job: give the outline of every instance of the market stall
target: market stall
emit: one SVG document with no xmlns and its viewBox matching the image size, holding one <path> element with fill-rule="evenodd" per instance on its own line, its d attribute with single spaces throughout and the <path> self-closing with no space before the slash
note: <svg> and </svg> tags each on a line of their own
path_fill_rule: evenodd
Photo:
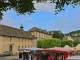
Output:
<svg viewBox="0 0 80 60">
<path fill-rule="evenodd" d="M 75 47 L 71 47 L 67 45 L 65 45 L 64 48 L 67 48 L 72 50 L 73 52 L 75 49 Z"/>
<path fill-rule="evenodd" d="M 50 52 L 58 55 L 58 57 L 56 57 L 56 58 L 60 57 L 62 60 L 66 60 L 68 57 L 72 56 L 72 50 L 67 48 L 62 48 L 58 47 L 60 48 L 49 48 L 40 50 L 36 50 L 36 52 Z M 55 60 L 56 60 L 57 59 L 55 59 Z"/>
<path fill-rule="evenodd" d="M 76 49 L 75 50 L 75 54 L 80 56 L 80 44 L 79 44 L 75 47 Z"/>
<path fill-rule="evenodd" d="M 19 58 L 24 60 L 28 59 L 29 60 L 34 60 L 34 55 L 36 54 L 36 50 L 42 50 L 42 48 L 22 48 L 24 49 L 19 49 Z"/>
</svg>

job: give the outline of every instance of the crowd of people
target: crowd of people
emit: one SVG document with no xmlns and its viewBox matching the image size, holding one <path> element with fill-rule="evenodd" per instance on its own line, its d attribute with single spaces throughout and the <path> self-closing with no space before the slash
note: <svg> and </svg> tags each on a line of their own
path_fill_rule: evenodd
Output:
<svg viewBox="0 0 80 60">
<path fill-rule="evenodd" d="M 28 53 L 24 52 L 22 53 L 24 54 L 20 53 L 19 52 L 19 57 L 20 59 L 25 60 L 63 60 L 61 58 L 61 54 L 56 53 L 52 53 L 46 52 L 38 53 L 26 52 Z M 22 59 L 22 58 L 23 58 L 24 59 Z"/>
</svg>

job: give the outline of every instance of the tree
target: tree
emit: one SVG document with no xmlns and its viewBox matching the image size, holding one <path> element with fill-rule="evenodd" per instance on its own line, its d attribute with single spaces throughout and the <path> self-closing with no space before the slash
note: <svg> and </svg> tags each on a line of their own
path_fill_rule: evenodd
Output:
<svg viewBox="0 0 80 60">
<path fill-rule="evenodd" d="M 37 42 L 37 47 L 40 48 L 46 48 L 57 47 L 55 46 L 60 47 L 61 45 L 61 40 L 56 38 L 44 38 L 46 39 L 42 39 Z"/>
<path fill-rule="evenodd" d="M 62 40 L 64 36 L 64 34 L 59 30 L 60 31 L 56 31 L 52 30 L 54 31 L 49 31 L 52 35 L 53 38 L 57 38 Z"/>
<path fill-rule="evenodd" d="M 34 10 L 36 10 L 34 6 L 34 5 L 33 1 L 35 0 L 0 0 L 0 20 L 1 20 L 3 15 L 3 11 L 11 10 L 11 9 L 15 10 L 18 14 L 22 14 L 21 15 L 26 13 L 30 14 L 34 13 Z M 63 8 L 66 4 L 67 6 L 71 4 L 74 8 L 76 5 L 80 5 L 80 0 L 50 0 L 50 3 L 55 3 L 56 6 L 55 7 L 56 11 L 55 9 L 55 14 L 59 14 L 57 13 L 63 10 L 64 12 L 64 8 Z M 45 3 L 49 0 L 36 0 L 37 3 Z"/>
<path fill-rule="evenodd" d="M 80 40 L 74 40 L 73 43 L 74 46 L 78 46 L 76 45 L 80 44 Z"/>
<path fill-rule="evenodd" d="M 61 43 L 61 47 L 64 47 L 66 45 L 70 46 L 71 48 L 73 44 L 72 40 L 62 40 Z"/>
</svg>

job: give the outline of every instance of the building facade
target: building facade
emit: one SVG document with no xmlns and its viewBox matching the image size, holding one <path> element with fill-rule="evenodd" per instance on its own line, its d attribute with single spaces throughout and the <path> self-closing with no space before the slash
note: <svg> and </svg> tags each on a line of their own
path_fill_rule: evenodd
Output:
<svg viewBox="0 0 80 60">
<path fill-rule="evenodd" d="M 34 27 L 28 30 L 34 37 L 36 37 L 35 41 L 34 39 L 34 47 L 38 46 L 36 45 L 38 40 L 40 40 L 44 38 L 52 38 L 52 35 L 46 30 L 41 29 L 41 28 Z"/>
<path fill-rule="evenodd" d="M 29 31 L 25 31 L 23 30 L 23 26 L 21 25 L 20 29 L 14 28 L 9 26 L 5 26 L 5 25 L 0 25 L 0 53 L 5 51 L 11 51 L 14 54 L 18 53 L 18 50 L 22 48 L 37 47 L 37 40 L 43 39 L 42 38 L 50 38 L 51 36 L 46 30 L 41 30 L 37 28 L 35 29 L 34 27 L 30 29 Z M 37 31 L 36 29 L 38 29 Z M 40 30 L 40 31 L 39 30 Z"/>
<path fill-rule="evenodd" d="M 0 25 L 0 52 L 9 51 L 11 51 L 14 55 L 14 53 L 18 53 L 18 51 L 20 48 L 24 48 L 33 47 L 33 42 L 34 38 L 31 34 L 31 33 L 24 31 L 23 32 L 23 28 L 21 25 L 20 29 L 15 28 L 3 25 Z"/>
<path fill-rule="evenodd" d="M 74 41 L 74 38 L 73 40 L 71 36 L 65 36 L 64 35 L 63 40 L 70 40 Z"/>
</svg>

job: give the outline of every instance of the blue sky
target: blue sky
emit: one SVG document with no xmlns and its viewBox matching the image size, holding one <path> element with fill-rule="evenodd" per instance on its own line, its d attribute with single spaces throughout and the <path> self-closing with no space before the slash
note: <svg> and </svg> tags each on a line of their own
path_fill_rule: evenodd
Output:
<svg viewBox="0 0 80 60">
<path fill-rule="evenodd" d="M 2 19 L 1 24 L 8 25 L 6 26 L 11 26 L 17 28 L 19 28 L 22 23 L 24 27 L 25 32 L 26 31 L 35 26 L 36 27 L 48 30 L 48 31 L 51 30 L 60 30 L 64 33 L 66 33 L 77 30 L 80 30 L 80 6 L 76 6 L 76 8 L 72 8 L 72 6 L 67 6 L 63 7 L 65 8 L 65 11 L 58 12 L 60 13 L 56 15 L 54 15 L 55 8 L 54 4 L 50 4 L 48 3 L 46 4 L 42 3 L 38 3 L 40 4 L 36 4 L 34 5 L 36 9 L 35 13 L 34 13 L 30 15 L 26 14 L 27 15 L 22 15 L 18 16 L 16 12 L 12 10 L 10 10 L 6 12 L 4 12 L 3 21 Z"/>
</svg>

